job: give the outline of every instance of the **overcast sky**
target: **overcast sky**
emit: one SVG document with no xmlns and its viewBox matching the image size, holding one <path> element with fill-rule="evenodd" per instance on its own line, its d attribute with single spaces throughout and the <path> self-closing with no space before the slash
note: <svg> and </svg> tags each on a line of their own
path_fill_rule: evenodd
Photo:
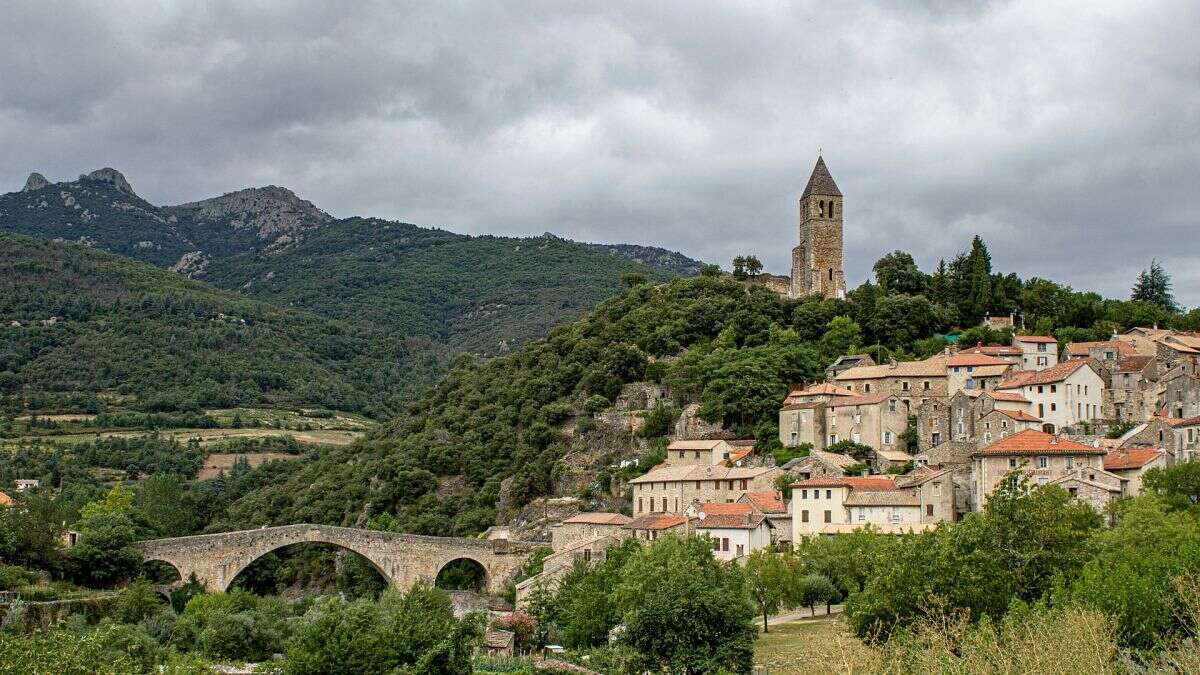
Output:
<svg viewBox="0 0 1200 675">
<path fill-rule="evenodd" d="M 1178 300 L 1193 307 L 1200 299 L 1200 2 L 878 2 L 751 3 L 661 2 L 179 2 L 9 1 L 0 12 L 0 189 L 16 190 L 34 169 L 56 182 L 105 165 L 121 169 L 139 194 L 157 204 L 179 203 L 255 185 L 282 184 L 337 216 L 370 215 L 468 233 L 537 234 L 548 231 L 580 240 L 656 244 L 726 266 L 737 253 L 757 253 L 770 271 L 786 273 L 797 236 L 797 201 L 820 147 L 845 197 L 846 277 L 851 287 L 866 279 L 874 260 L 896 247 L 910 251 L 927 271 L 981 234 L 991 247 L 995 267 L 1125 298 L 1136 273 L 1157 257 L 1174 277 Z"/>
</svg>

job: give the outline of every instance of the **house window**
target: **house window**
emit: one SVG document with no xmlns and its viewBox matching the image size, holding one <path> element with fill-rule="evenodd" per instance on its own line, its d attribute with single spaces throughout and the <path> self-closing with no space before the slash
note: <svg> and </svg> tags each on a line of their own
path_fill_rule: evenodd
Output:
<svg viewBox="0 0 1200 675">
<path fill-rule="evenodd" d="M 857 514 L 857 518 L 860 522 L 865 520 L 865 509 L 860 507 Z"/>
<path fill-rule="evenodd" d="M 831 523 L 831 511 L 829 510 L 825 510 L 824 513 L 824 522 L 827 523 Z"/>
<path fill-rule="evenodd" d="M 1009 469 L 1013 469 L 1017 468 L 1017 459 L 1015 458 L 1009 458 L 1008 463 Z"/>
<path fill-rule="evenodd" d="M 1037 387 L 1037 391 L 1039 394 L 1044 393 L 1044 387 L 1040 385 Z"/>
<path fill-rule="evenodd" d="M 807 499 L 808 498 L 808 494 L 807 489 L 803 489 L 801 494 L 801 498 L 803 499 Z"/>
<path fill-rule="evenodd" d="M 638 498 L 638 511 L 639 513 L 643 511 L 644 510 L 643 506 L 643 502 L 642 498 Z"/>
<path fill-rule="evenodd" d="M 984 442 L 987 443 L 991 443 L 992 439 L 992 434 L 989 432 L 985 432 L 984 437 Z"/>
<path fill-rule="evenodd" d="M 1051 385 L 1050 388 L 1051 393 L 1056 393 L 1057 391 L 1057 386 L 1055 385 Z"/>
<path fill-rule="evenodd" d="M 827 489 L 825 494 L 825 498 L 828 500 L 832 498 L 831 495 L 831 490 Z"/>
<path fill-rule="evenodd" d="M 1048 469 L 1048 456 L 1039 456 L 1037 459 L 1037 469 Z"/>
<path fill-rule="evenodd" d="M 930 382 L 928 381 L 923 381 L 923 390 L 930 390 Z"/>
<path fill-rule="evenodd" d="M 695 489 L 698 491 L 702 489 L 701 485 L 701 481 L 696 481 L 695 484 Z"/>
<path fill-rule="evenodd" d="M 1046 343 L 1038 343 L 1037 347 L 1037 351 L 1041 352 L 1045 352 L 1047 351 L 1047 347 Z"/>
<path fill-rule="evenodd" d="M 883 438 L 884 444 L 893 444 L 893 433 L 890 431 L 884 431 Z"/>
<path fill-rule="evenodd" d="M 864 391 L 868 393 L 871 391 L 871 385 L 870 383 L 866 383 L 865 385 L 864 383 Z"/>
<path fill-rule="evenodd" d="M 902 381 L 902 390 L 905 391 L 909 391 L 910 389 L 910 384 L 908 381 L 904 381 L 903 383 Z"/>
<path fill-rule="evenodd" d="M 719 551 L 720 549 L 720 539 L 715 537 L 712 541 L 713 549 L 715 551 Z"/>
<path fill-rule="evenodd" d="M 721 542 L 722 546 L 721 550 L 724 552 L 729 552 L 729 538 L 722 538 Z"/>
<path fill-rule="evenodd" d="M 1074 469 L 1074 459 L 1071 455 L 1065 458 L 1066 469 Z"/>
<path fill-rule="evenodd" d="M 888 404 L 889 412 L 897 412 L 897 401 L 894 399 L 890 399 Z"/>
<path fill-rule="evenodd" d="M 892 523 L 897 523 L 901 522 L 901 519 L 899 513 L 894 512 L 890 515 L 890 519 Z"/>
<path fill-rule="evenodd" d="M 1050 404 L 1050 410 L 1053 411 L 1051 412 L 1056 411 L 1056 403 L 1051 402 L 1053 403 Z"/>
<path fill-rule="evenodd" d="M 1037 357 L 1037 365 L 1040 366 L 1046 366 L 1048 365 L 1048 361 L 1047 357 Z"/>
<path fill-rule="evenodd" d="M 1044 405 L 1045 404 L 1039 403 L 1038 406 L 1038 416 L 1039 418 L 1043 418 L 1045 414 Z"/>
<path fill-rule="evenodd" d="M 940 433 L 934 432 L 931 437 L 931 444 L 935 446 L 940 444 Z"/>
<path fill-rule="evenodd" d="M 861 441 L 861 436 L 859 432 L 855 431 L 853 432 L 852 433 L 852 441 L 855 443 L 860 443 Z"/>
<path fill-rule="evenodd" d="M 838 442 L 838 438 L 837 434 L 830 434 L 829 439 L 829 443 L 830 445 L 834 445 Z"/>
<path fill-rule="evenodd" d="M 665 497 L 663 498 L 662 499 L 662 509 L 664 512 L 668 510 L 667 507 L 667 498 Z"/>
<path fill-rule="evenodd" d="M 809 510 L 801 510 L 801 522 L 805 523 L 809 523 Z"/>
<path fill-rule="evenodd" d="M 699 459 L 700 457 L 700 451 L 698 450 L 694 452 L 694 457 L 695 459 Z"/>
<path fill-rule="evenodd" d="M 1001 423 L 1001 429 L 1007 429 L 1007 422 L 1006 420 L 1002 420 Z"/>
<path fill-rule="evenodd" d="M 934 514 L 934 505 L 932 504 L 927 504 L 926 507 L 926 515 L 929 516 L 933 516 Z"/>
<path fill-rule="evenodd" d="M 854 424 L 860 424 L 861 422 L 861 413 L 855 413 L 853 417 Z"/>
<path fill-rule="evenodd" d="M 736 556 L 738 557 L 742 557 L 744 553 L 744 545 L 740 544 L 736 545 Z"/>
</svg>

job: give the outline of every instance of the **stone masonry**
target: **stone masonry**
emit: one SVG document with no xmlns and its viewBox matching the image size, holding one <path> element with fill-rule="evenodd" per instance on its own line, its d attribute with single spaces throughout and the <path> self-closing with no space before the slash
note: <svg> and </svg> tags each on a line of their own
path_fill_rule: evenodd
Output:
<svg viewBox="0 0 1200 675">
<path fill-rule="evenodd" d="M 305 542 L 330 544 L 355 552 L 369 561 L 392 587 L 405 590 L 420 579 L 433 584 L 440 570 L 449 562 L 460 559 L 474 560 L 486 571 L 486 591 L 497 595 L 515 577 L 535 544 L 498 540 L 436 537 L 309 524 L 298 524 L 242 531 L 135 542 L 134 546 L 146 560 L 161 560 L 173 566 L 185 581 L 192 573 L 209 590 L 225 591 L 237 574 L 263 555 L 284 546 Z"/>
<path fill-rule="evenodd" d="M 816 164 L 800 200 L 799 244 L 793 249 L 790 296 L 796 298 L 817 294 L 828 298 L 844 297 L 846 290 L 843 271 L 843 196 L 830 174 L 822 158 L 818 157 Z"/>
</svg>

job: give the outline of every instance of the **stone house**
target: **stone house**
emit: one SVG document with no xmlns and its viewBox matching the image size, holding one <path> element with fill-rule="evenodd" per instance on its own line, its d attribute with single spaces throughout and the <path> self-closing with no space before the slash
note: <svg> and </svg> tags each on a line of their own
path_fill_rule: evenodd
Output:
<svg viewBox="0 0 1200 675">
<path fill-rule="evenodd" d="M 1072 474 L 1078 469 L 1102 472 L 1105 450 L 1075 442 L 1063 437 L 1039 431 L 1027 430 L 999 440 L 972 453 L 973 501 L 977 508 L 982 508 L 997 485 L 1015 472 L 1027 476 L 1033 485 L 1043 485 Z"/>
<path fill-rule="evenodd" d="M 761 514 L 765 517 L 772 529 L 773 542 L 791 542 L 791 517 L 790 510 L 780 491 L 770 491 L 768 492 L 746 492 L 737 502 L 750 505 L 754 513 Z"/>
<path fill-rule="evenodd" d="M 1200 415 L 1200 377 L 1195 366 L 1189 363 L 1179 363 L 1169 368 L 1160 378 L 1156 393 L 1156 412 L 1161 411 L 1174 418 L 1187 418 Z"/>
<path fill-rule="evenodd" d="M 952 396 L 959 391 L 984 390 L 994 389 L 1014 368 L 1013 364 L 984 354 L 959 353 L 950 357 L 947 362 L 947 391 Z"/>
<path fill-rule="evenodd" d="M 764 514 L 756 513 L 750 503 L 711 503 L 696 505 L 695 510 L 695 530 L 698 535 L 709 536 L 712 540 L 715 559 L 726 561 L 742 559 L 753 551 L 771 547 L 774 541 L 773 526 Z"/>
<path fill-rule="evenodd" d="M 513 656 L 515 653 L 515 633 L 503 630 L 491 628 L 487 628 L 483 640 L 483 650 L 487 655 L 492 656 L 502 655 L 505 656 Z"/>
<path fill-rule="evenodd" d="M 1151 469 L 1156 468 L 1167 468 L 1170 456 L 1166 451 L 1159 448 L 1129 448 L 1110 451 L 1104 458 L 1103 467 L 1105 471 L 1121 478 L 1121 495 L 1129 497 L 1136 496 L 1141 492 L 1143 474 Z"/>
<path fill-rule="evenodd" d="M 1146 422 L 1131 429 L 1119 439 L 1120 449 L 1139 448 L 1161 448 L 1168 453 L 1170 462 L 1179 462 L 1200 459 L 1200 416 L 1183 419 L 1155 415 Z"/>
<path fill-rule="evenodd" d="M 795 447 L 805 444 L 815 447 L 824 447 L 826 402 L 822 401 L 810 401 L 800 403 L 786 404 L 779 410 L 779 436 L 781 444 L 785 447 Z"/>
<path fill-rule="evenodd" d="M 1090 468 L 1077 468 L 1064 475 L 1050 481 L 1049 484 L 1061 486 L 1074 498 L 1093 507 L 1097 512 L 1104 513 L 1107 506 L 1113 501 L 1121 497 L 1123 481 L 1117 476 L 1102 469 Z"/>
<path fill-rule="evenodd" d="M 1012 346 L 1020 348 L 1022 351 L 1021 370 L 1041 370 L 1054 367 L 1058 364 L 1057 345 L 1057 340 L 1049 336 L 1014 336 Z"/>
<path fill-rule="evenodd" d="M 921 361 L 899 362 L 892 361 L 885 365 L 859 366 L 842 371 L 834 377 L 833 383 L 861 395 L 889 394 L 898 397 L 906 412 L 915 411 L 920 404 L 932 398 L 943 398 L 948 397 L 947 364 L 951 356 L 940 354 Z"/>
<path fill-rule="evenodd" d="M 635 517 L 656 513 L 684 513 L 693 503 L 722 502 L 733 502 L 749 491 L 757 492 L 775 490 L 775 478 L 784 473 L 782 469 L 771 467 L 746 468 L 718 466 L 683 465 L 658 468 L 630 481 L 632 491 L 633 513 Z"/>
<path fill-rule="evenodd" d="M 1030 401 L 1029 413 L 1044 422 L 1046 430 L 1051 431 L 1074 427 L 1082 423 L 1100 422 L 1103 399 L 1104 382 L 1089 360 L 1072 360 L 1048 368 L 1036 371 L 1018 371 L 997 386 L 997 391 L 1007 391 L 1019 394 Z"/>
<path fill-rule="evenodd" d="M 667 461 L 671 465 L 716 465 L 730 460 L 735 451 L 734 445 L 725 440 L 677 440 L 670 443 L 666 450 Z"/>
<path fill-rule="evenodd" d="M 897 396 L 886 394 L 868 395 L 840 396 L 824 401 L 806 402 L 783 407 L 780 412 L 780 441 L 786 447 L 795 447 L 808 442 L 814 449 L 822 450 L 843 440 L 849 440 L 869 446 L 879 451 L 904 451 L 902 436 L 908 424 L 908 413 Z"/>
<path fill-rule="evenodd" d="M 1174 331 L 1159 337 L 1156 341 L 1157 348 L 1156 355 L 1159 359 L 1169 365 L 1186 362 L 1194 366 L 1200 365 L 1200 334 Z"/>
<path fill-rule="evenodd" d="M 1106 341 L 1088 341 L 1068 343 L 1063 350 L 1063 360 L 1084 359 L 1092 359 L 1102 364 L 1108 362 L 1115 363 L 1123 357 L 1136 355 L 1132 347 L 1126 342 L 1114 339 Z"/>
<path fill-rule="evenodd" d="M 891 477 L 872 476 L 868 477 L 818 477 L 793 483 L 791 504 L 792 514 L 793 542 L 799 541 L 801 537 L 820 533 L 830 524 L 843 524 L 851 522 L 844 503 L 854 489 L 871 492 L 892 491 L 897 489 L 895 479 Z"/>
<path fill-rule="evenodd" d="M 798 537 L 819 534 L 828 535 L 846 533 L 868 525 L 884 533 L 919 531 L 933 527 L 937 522 L 953 520 L 954 516 L 953 482 L 950 471 L 925 469 L 902 477 L 820 478 L 797 482 L 793 486 L 792 509 L 793 541 L 798 541 Z"/>
<path fill-rule="evenodd" d="M 1160 364 L 1156 357 L 1144 355 L 1128 355 L 1111 362 L 1103 362 L 1099 364 L 1098 370 L 1106 382 L 1102 407 L 1102 418 L 1110 420 L 1139 421 L 1147 419 L 1157 410 L 1158 388 Z"/>
<path fill-rule="evenodd" d="M 858 460 L 848 455 L 813 449 L 807 456 L 791 460 L 782 467 L 791 474 L 801 479 L 806 479 L 818 476 L 844 476 L 848 468 L 859 464 Z"/>
<path fill-rule="evenodd" d="M 1134 327 L 1122 334 L 1113 334 L 1113 339 L 1127 343 L 1135 355 L 1157 355 L 1157 341 L 1173 332 L 1169 330 L 1145 327 Z"/>
<path fill-rule="evenodd" d="M 576 541 L 604 536 L 618 532 L 633 519 L 620 513 L 584 512 L 566 519 L 557 525 L 551 526 L 551 547 L 556 551 L 560 551 L 570 544 Z"/>
<path fill-rule="evenodd" d="M 1019 393 L 995 390 L 961 390 L 947 400 L 931 400 L 919 408 L 917 414 L 918 446 L 920 452 L 925 452 L 948 441 L 963 442 L 973 442 L 977 439 L 976 422 L 997 409 L 1012 412 L 1026 411 L 1031 402 Z"/>
<path fill-rule="evenodd" d="M 994 441 L 1025 430 L 1041 430 L 1043 421 L 1022 410 L 995 409 L 979 418 L 975 425 L 976 435 L 975 439 L 977 447 L 985 447 Z"/>
<path fill-rule="evenodd" d="M 840 396 L 856 396 L 854 391 L 829 383 L 820 383 L 804 388 L 790 390 L 784 402 L 784 406 L 820 401 L 824 402 Z"/>
</svg>

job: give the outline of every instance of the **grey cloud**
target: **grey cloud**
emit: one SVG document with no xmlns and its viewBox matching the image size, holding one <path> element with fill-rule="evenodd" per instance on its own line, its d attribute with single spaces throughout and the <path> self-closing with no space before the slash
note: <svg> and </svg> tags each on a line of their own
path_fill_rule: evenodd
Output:
<svg viewBox="0 0 1200 675">
<path fill-rule="evenodd" d="M 847 277 L 853 284 L 865 279 L 875 258 L 895 248 L 910 250 L 927 269 L 966 246 L 976 232 L 989 242 L 997 268 L 1124 297 L 1135 273 L 1156 256 L 1173 272 L 1181 301 L 1200 305 L 1200 248 L 1195 233 L 1200 204 L 1194 185 L 1200 173 L 1200 49 L 1190 32 L 1200 23 L 1200 6 L 1180 1 L 1126 7 L 1030 2 L 931 2 L 805 3 L 746 6 L 722 3 L 567 2 L 485 3 L 302 2 L 126 3 L 10 3 L 0 24 L 0 147 L 0 181 L 16 190 L 33 169 L 57 181 L 100 166 L 115 165 L 153 202 L 177 203 L 251 185 L 284 184 L 336 215 L 377 215 L 464 232 L 534 234 L 548 230 L 585 240 L 651 242 L 724 264 L 737 253 L 756 252 L 773 271 L 785 272 L 796 235 L 796 200 L 820 146 L 846 197 Z"/>
</svg>

